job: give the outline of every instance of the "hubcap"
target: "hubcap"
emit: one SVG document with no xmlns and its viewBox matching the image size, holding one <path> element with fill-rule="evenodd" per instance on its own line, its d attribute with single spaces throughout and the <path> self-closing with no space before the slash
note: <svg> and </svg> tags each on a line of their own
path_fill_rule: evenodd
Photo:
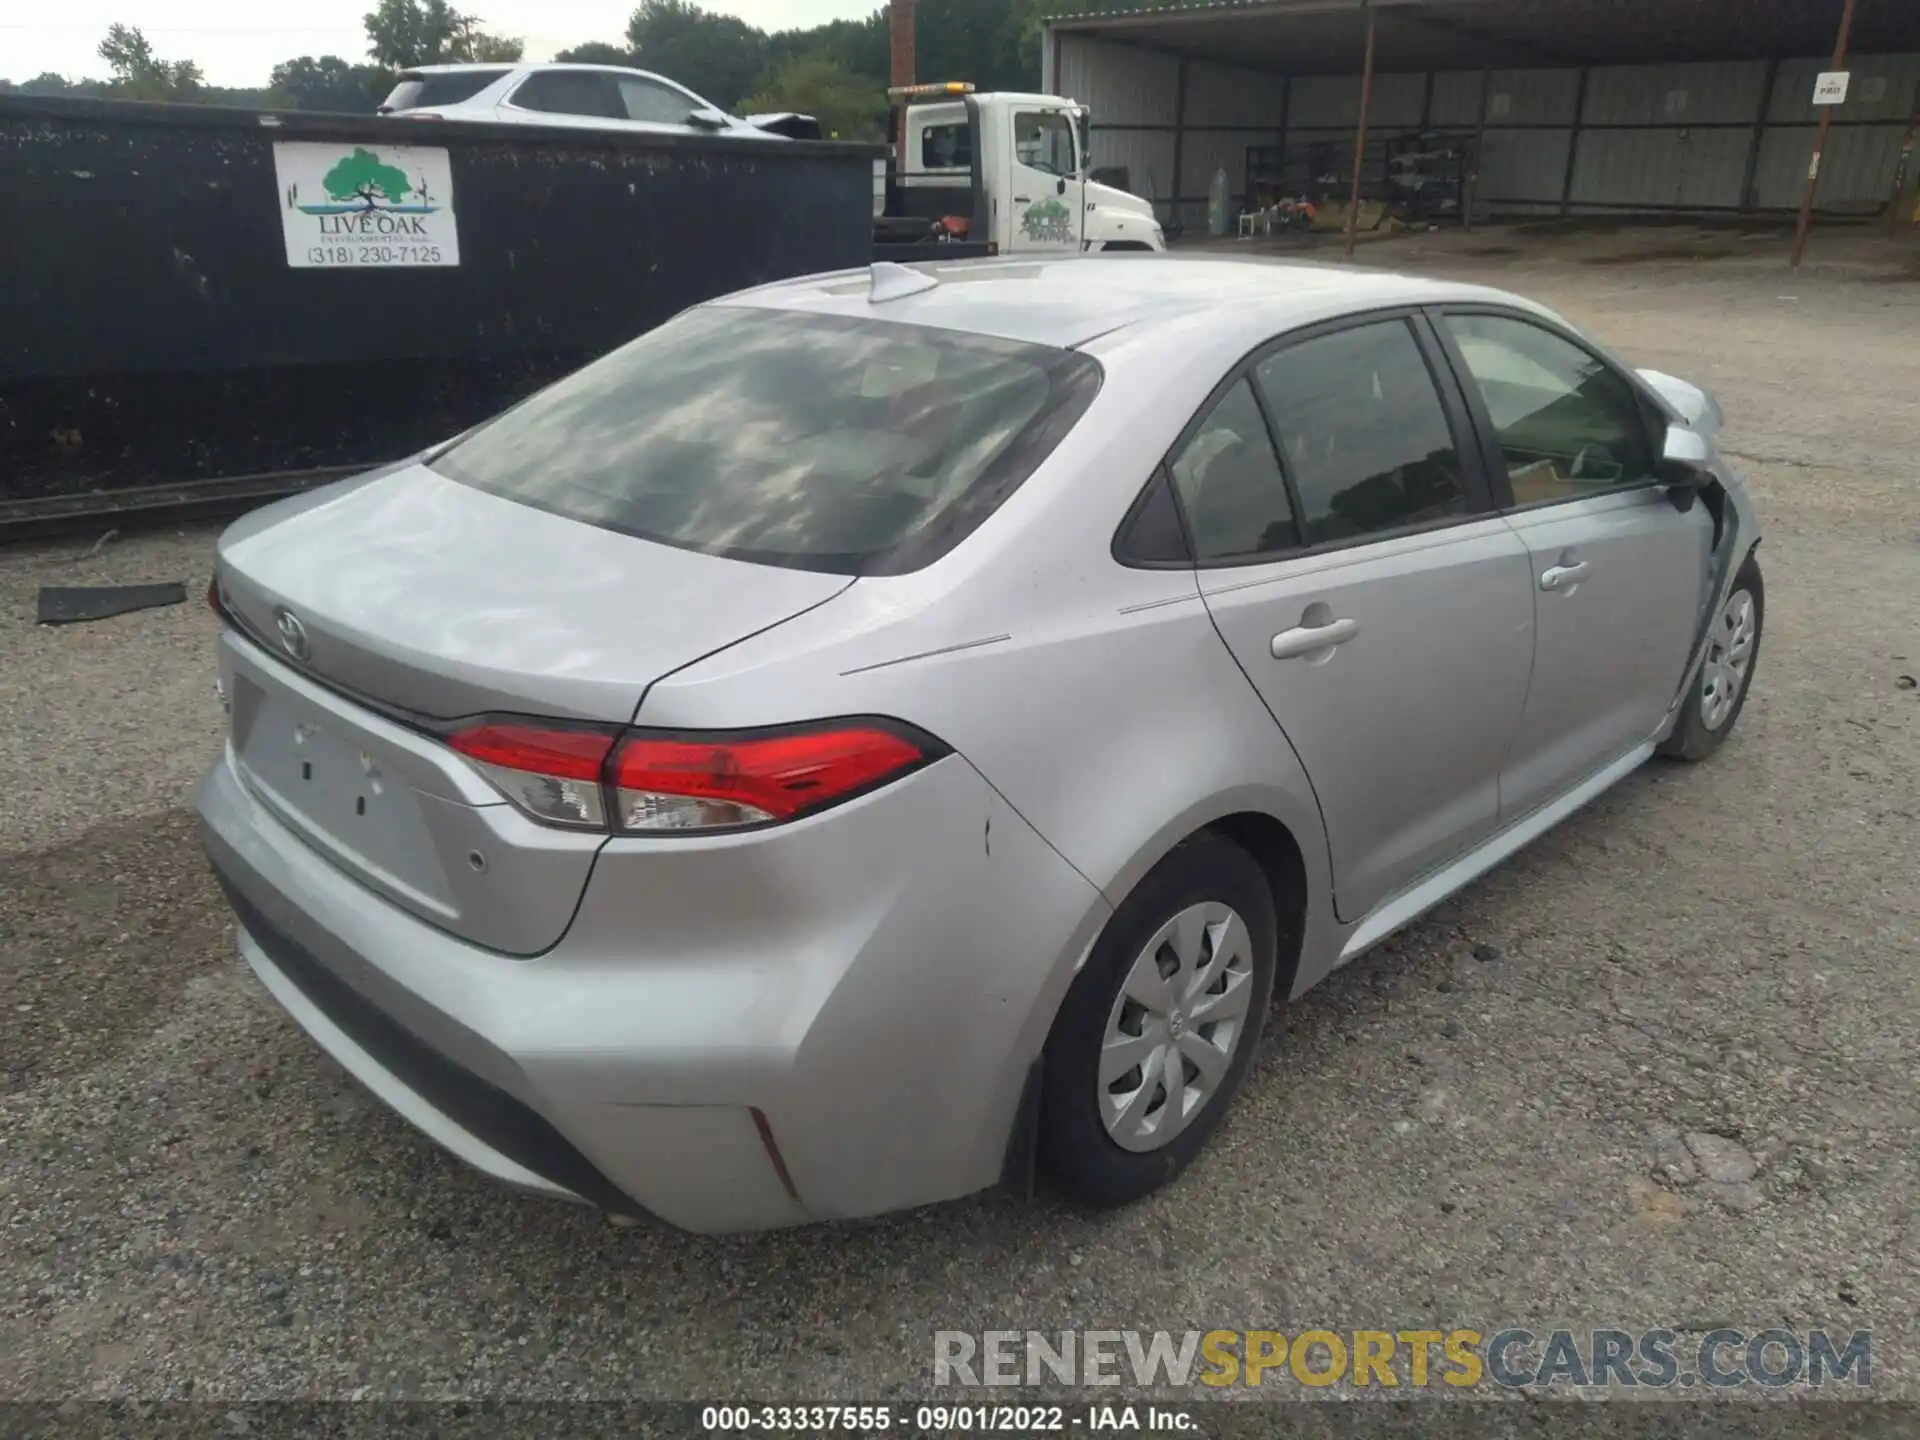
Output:
<svg viewBox="0 0 1920 1440">
<path fill-rule="evenodd" d="M 1752 594 L 1741 588 L 1730 595 L 1715 625 L 1701 674 L 1701 717 L 1706 730 L 1717 731 L 1728 719 L 1747 681 L 1757 636 L 1756 615 Z"/>
<path fill-rule="evenodd" d="M 1218 1093 L 1246 1030 L 1253 979 L 1252 939 L 1245 923 L 1229 905 L 1208 901 L 1177 913 L 1149 940 L 1133 964 L 1112 1007 L 1100 1057 L 1097 1091 L 1102 1119 L 1111 1138 L 1127 1151 L 1144 1152 L 1162 1148 L 1180 1134 Z"/>
</svg>

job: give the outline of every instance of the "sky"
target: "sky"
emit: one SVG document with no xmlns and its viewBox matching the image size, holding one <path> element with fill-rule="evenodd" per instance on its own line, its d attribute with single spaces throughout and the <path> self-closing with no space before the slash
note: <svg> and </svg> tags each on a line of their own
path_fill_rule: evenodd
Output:
<svg viewBox="0 0 1920 1440">
<path fill-rule="evenodd" d="M 273 64 L 293 56 L 335 54 L 355 62 L 365 59 L 364 13 L 373 8 L 373 0 L 266 0 L 64 0 L 0 6 L 0 77 L 21 81 L 50 70 L 70 78 L 103 77 L 107 69 L 95 52 L 109 25 L 118 22 L 141 28 L 162 60 L 196 59 L 209 84 L 236 87 L 264 85 Z M 488 32 L 525 38 L 528 59 L 548 59 L 558 50 L 591 40 L 619 41 L 634 0 L 470 0 Z M 701 0 L 704 8 L 734 14 L 765 30 L 805 27 L 835 19 L 864 16 L 880 6 L 882 0 Z"/>
</svg>

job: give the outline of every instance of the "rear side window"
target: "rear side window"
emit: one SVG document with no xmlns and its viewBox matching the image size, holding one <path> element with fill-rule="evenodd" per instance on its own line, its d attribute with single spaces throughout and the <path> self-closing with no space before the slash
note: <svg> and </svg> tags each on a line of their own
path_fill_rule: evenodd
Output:
<svg viewBox="0 0 1920 1440">
<path fill-rule="evenodd" d="M 610 118 L 626 118 L 626 112 L 617 93 L 606 77 L 594 72 L 572 71 L 549 71 L 534 74 L 512 94 L 511 103 L 519 108 L 541 112 Z"/>
<path fill-rule="evenodd" d="M 437 73 L 403 72 L 398 78 L 398 82 L 379 109 L 384 113 L 452 105 L 470 99 L 488 86 L 510 73 L 508 69 L 485 69 Z"/>
<path fill-rule="evenodd" d="M 1299 545 L 1288 493 L 1266 424 L 1249 382 L 1241 379 L 1215 404 L 1169 467 L 1187 520 L 1196 561 L 1205 564 L 1244 562 Z"/>
<path fill-rule="evenodd" d="M 449 478 L 578 521 L 688 549 L 781 566 L 846 574 L 901 574 L 929 563 L 963 539 L 1032 472 L 1084 412 L 1099 387 L 1100 370 L 1088 356 L 1047 347 L 873 320 L 716 306 L 689 311 L 522 403 L 434 458 L 433 468 Z"/>
<path fill-rule="evenodd" d="M 1467 504 L 1459 455 L 1429 369 L 1407 323 L 1395 320 L 1355 327 L 1287 347 L 1258 364 L 1254 377 L 1273 419 L 1285 464 L 1299 497 L 1307 544 L 1319 546 L 1465 514 Z"/>
<path fill-rule="evenodd" d="M 922 126 L 921 131 L 921 169 L 965 169 L 972 165 L 971 126 L 964 122 Z"/>
</svg>

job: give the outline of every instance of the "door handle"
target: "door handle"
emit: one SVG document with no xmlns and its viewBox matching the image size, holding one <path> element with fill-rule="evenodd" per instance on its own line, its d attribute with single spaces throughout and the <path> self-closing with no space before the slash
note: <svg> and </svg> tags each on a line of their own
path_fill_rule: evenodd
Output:
<svg viewBox="0 0 1920 1440">
<path fill-rule="evenodd" d="M 1350 618 L 1340 618 L 1318 625 L 1302 625 L 1276 634 L 1271 640 L 1270 651 L 1274 659 L 1297 658 L 1328 652 L 1354 638 L 1359 632 L 1358 622 Z"/>
<path fill-rule="evenodd" d="M 1013 202 L 1017 204 L 1025 204 L 1030 203 L 1029 197 L 1024 195 L 1017 195 L 1013 197 Z"/>
<path fill-rule="evenodd" d="M 1539 583 L 1541 590 L 1554 591 L 1569 588 L 1586 578 L 1590 567 L 1586 561 L 1551 566 L 1540 574 Z"/>
</svg>

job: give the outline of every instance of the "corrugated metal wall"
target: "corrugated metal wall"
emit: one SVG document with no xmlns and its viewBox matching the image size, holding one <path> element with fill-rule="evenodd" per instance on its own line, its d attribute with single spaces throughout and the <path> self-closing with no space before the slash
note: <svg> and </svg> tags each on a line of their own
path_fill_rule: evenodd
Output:
<svg viewBox="0 0 1920 1440">
<path fill-rule="evenodd" d="M 1052 80 L 1053 92 L 1089 105 L 1098 125 L 1173 127 L 1176 122 L 1179 61 L 1171 55 L 1101 42 L 1076 34 L 1063 34 L 1058 37 L 1059 74 Z"/>
<path fill-rule="evenodd" d="M 1763 61 L 1548 70 L 1376 75 L 1369 125 L 1376 140 L 1425 128 L 1481 138 L 1477 208 L 1480 213 L 1598 213 L 1637 210 L 1792 210 L 1799 202 L 1819 112 L 1811 104 L 1814 77 L 1827 62 L 1812 58 L 1770 64 Z M 1294 78 L 1189 61 L 1182 105 L 1181 62 L 1174 56 L 1063 31 L 1049 47 L 1046 67 L 1055 90 L 1092 106 L 1096 165 L 1127 165 L 1135 190 L 1161 203 L 1163 213 L 1190 227 L 1204 224 L 1207 187 L 1217 168 L 1225 167 L 1238 205 L 1247 189 L 1247 149 L 1283 145 L 1296 174 L 1304 174 L 1308 156 L 1338 156 L 1338 167 L 1349 167 L 1360 89 L 1358 76 Z M 1856 56 L 1849 101 L 1837 111 L 1824 165 L 1818 205 L 1832 212 L 1874 210 L 1890 200 L 1902 138 L 1920 103 L 1920 55 Z"/>
</svg>

